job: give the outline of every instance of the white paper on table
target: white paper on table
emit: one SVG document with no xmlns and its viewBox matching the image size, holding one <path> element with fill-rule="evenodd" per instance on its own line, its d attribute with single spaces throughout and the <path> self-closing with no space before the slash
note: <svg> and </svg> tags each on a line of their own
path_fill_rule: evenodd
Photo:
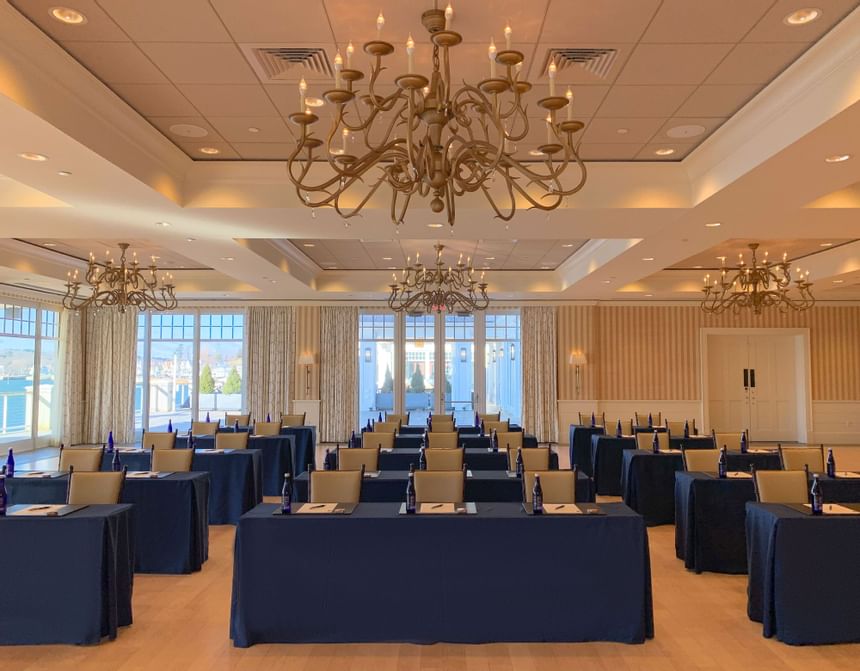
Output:
<svg viewBox="0 0 860 671">
<path fill-rule="evenodd" d="M 860 478 L 860 473 L 856 472 L 844 471 L 837 471 L 835 475 L 839 478 Z"/>
<path fill-rule="evenodd" d="M 120 453 L 141 453 L 145 451 L 139 448 L 133 447 L 116 447 L 115 450 Z"/>
<path fill-rule="evenodd" d="M 53 514 L 56 515 L 65 508 L 66 508 L 67 504 L 41 504 L 37 505 L 33 505 L 10 514 L 14 516 L 48 516 Z"/>
<path fill-rule="evenodd" d="M 419 509 L 419 514 L 439 514 L 441 513 L 450 514 L 456 513 L 456 508 L 454 503 L 421 503 Z"/>
<path fill-rule="evenodd" d="M 36 471 L 29 472 L 16 472 L 14 477 L 23 478 L 50 478 L 54 475 L 52 472 Z"/>
<path fill-rule="evenodd" d="M 860 511 L 855 510 L 842 505 L 831 503 L 823 504 L 823 513 L 831 515 L 860 515 Z M 807 508 L 811 508 L 811 504 L 802 504 Z"/>
<path fill-rule="evenodd" d="M 378 470 L 376 471 L 365 471 L 364 473 L 364 477 L 371 478 L 376 478 L 380 477 L 381 473 L 382 472 Z"/>
<path fill-rule="evenodd" d="M 727 473 L 727 477 L 737 479 L 751 479 L 752 477 L 751 473 L 744 472 L 740 471 L 732 471 Z"/>
<path fill-rule="evenodd" d="M 329 514 L 334 512 L 337 507 L 338 503 L 325 503 L 315 504 L 305 503 L 300 506 L 296 512 L 300 514 L 329 513 Z"/>
<path fill-rule="evenodd" d="M 146 479 L 155 478 L 159 478 L 159 472 L 151 471 L 129 471 L 126 475 L 127 478 Z"/>
<path fill-rule="evenodd" d="M 582 514 L 582 510 L 575 504 L 552 504 L 544 503 L 543 507 L 546 514 Z"/>
</svg>

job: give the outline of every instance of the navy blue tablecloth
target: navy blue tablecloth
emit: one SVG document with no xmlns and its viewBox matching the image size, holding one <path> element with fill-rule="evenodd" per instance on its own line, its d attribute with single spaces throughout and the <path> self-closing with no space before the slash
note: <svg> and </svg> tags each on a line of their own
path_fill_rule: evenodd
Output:
<svg viewBox="0 0 860 671">
<path fill-rule="evenodd" d="M 622 456 L 623 452 L 637 448 L 635 438 L 629 436 L 618 438 L 612 435 L 593 434 L 591 438 L 591 460 L 596 492 L 600 495 L 620 496 L 622 492 Z"/>
<path fill-rule="evenodd" d="M 274 516 L 275 505 L 263 504 L 242 517 L 236 532 L 230 635 L 237 648 L 260 643 L 305 643 L 342 642 L 481 643 L 499 641 L 571 642 L 600 640 L 640 644 L 654 635 L 648 541 L 642 519 L 620 503 L 603 505 L 604 516 L 527 516 L 517 503 L 477 504 L 478 515 L 397 515 L 399 503 L 363 503 L 350 515 L 308 515 Z M 318 577 L 313 580 L 294 580 L 310 570 Z M 481 566 L 478 574 L 463 567 Z M 511 570 L 519 565 L 530 570 Z"/>
<path fill-rule="evenodd" d="M 591 448 L 593 435 L 604 435 L 605 431 L 603 426 L 572 425 L 569 426 L 569 447 L 570 463 L 571 467 L 576 466 L 588 475 L 593 477 L 594 473 Z"/>
<path fill-rule="evenodd" d="M 208 523 L 209 477 L 205 472 L 172 473 L 164 478 L 150 479 L 127 478 L 123 488 L 121 502 L 134 505 L 135 533 L 135 572 L 175 574 L 190 573 L 201 569 L 208 556 Z M 69 476 L 64 475 L 56 478 L 16 478 L 6 479 L 11 504 L 65 503 Z"/>
<path fill-rule="evenodd" d="M 119 627 L 132 624 L 133 571 L 135 551 L 132 505 L 93 505 L 60 518 L 0 516 L 0 576 L 4 577 L 0 596 L 0 644 L 97 644 L 105 637 L 116 639 Z"/>
<path fill-rule="evenodd" d="M 763 624 L 763 635 L 769 638 L 775 636 L 784 643 L 802 645 L 860 642 L 860 572 L 857 567 L 860 556 L 860 516 L 811 516 L 794 507 L 750 502 L 746 504 L 746 533 L 748 545 L 748 617 Z"/>
<path fill-rule="evenodd" d="M 476 470 L 466 479 L 465 492 L 465 500 L 475 502 L 515 502 L 522 501 L 522 480 L 515 477 L 509 477 L 505 471 L 486 471 Z M 363 480 L 361 501 L 366 502 L 393 502 L 404 501 L 408 471 L 382 471 L 379 476 L 374 478 L 367 477 Z M 576 500 L 580 502 L 595 502 L 594 493 L 591 479 L 580 471 L 577 479 Z M 308 501 L 308 472 L 297 477 L 293 497 L 298 501 Z"/>
<path fill-rule="evenodd" d="M 500 471 L 508 469 L 507 456 L 505 449 L 493 452 L 485 448 L 466 448 L 464 456 L 464 460 L 470 470 L 476 471 L 481 470 Z M 385 471 L 407 471 L 412 463 L 418 469 L 419 457 L 419 449 L 395 449 L 389 452 L 381 452 L 379 459 L 379 469 Z M 550 469 L 558 469 L 558 455 L 552 451 L 550 455 Z"/>
<path fill-rule="evenodd" d="M 691 436 L 685 439 L 682 434 L 681 436 L 670 436 L 670 449 L 715 449 L 715 443 L 712 436 Z"/>
<path fill-rule="evenodd" d="M 294 476 L 302 472 L 315 465 L 316 427 L 312 426 L 297 426 L 295 427 L 282 427 L 280 431 L 281 435 L 293 436 L 295 443 L 295 458 L 293 462 L 295 466 Z"/>
<path fill-rule="evenodd" d="M 492 447 L 491 436 L 487 435 L 483 436 L 476 434 L 459 435 L 459 445 L 466 448 L 485 449 Z M 524 448 L 534 448 L 538 447 L 538 442 L 535 436 L 531 434 L 525 434 L 522 436 Z M 500 443 L 499 447 L 500 451 L 505 451 L 507 446 Z"/>
<path fill-rule="evenodd" d="M 622 488 L 624 502 L 645 517 L 647 525 L 651 526 L 674 523 L 675 519 L 675 472 L 683 470 L 683 458 L 680 452 L 655 454 L 646 450 L 633 450 L 623 454 L 622 475 Z M 728 470 L 748 472 L 751 466 L 761 470 L 776 470 L 780 468 L 779 458 L 777 452 L 753 453 L 727 452 Z"/>
</svg>

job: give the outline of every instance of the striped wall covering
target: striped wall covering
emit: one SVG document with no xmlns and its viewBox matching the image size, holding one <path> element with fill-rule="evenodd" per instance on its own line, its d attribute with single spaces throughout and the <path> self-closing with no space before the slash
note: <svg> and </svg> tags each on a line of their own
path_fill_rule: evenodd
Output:
<svg viewBox="0 0 860 671">
<path fill-rule="evenodd" d="M 747 314 L 704 315 L 697 306 L 591 306 L 570 305 L 558 307 L 558 390 L 560 399 L 575 399 L 574 367 L 568 364 L 569 353 L 578 350 L 585 353 L 589 362 L 583 369 L 580 398 L 610 400 L 642 399 L 699 400 L 699 332 L 701 328 L 810 328 L 810 340 L 813 400 L 829 401 L 860 400 L 860 306 L 821 306 L 802 313 L 783 314 L 771 311 L 758 316 Z"/>
</svg>

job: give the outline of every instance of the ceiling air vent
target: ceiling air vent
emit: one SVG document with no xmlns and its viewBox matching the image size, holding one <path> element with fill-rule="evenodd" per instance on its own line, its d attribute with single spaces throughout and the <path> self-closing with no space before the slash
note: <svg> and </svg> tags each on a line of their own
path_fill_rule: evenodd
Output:
<svg viewBox="0 0 860 671">
<path fill-rule="evenodd" d="M 317 47 L 252 46 L 248 44 L 242 48 L 248 60 L 263 82 L 294 81 L 303 77 L 307 79 L 320 79 L 333 77 L 333 68 L 324 49 Z"/>
<path fill-rule="evenodd" d="M 554 48 L 548 50 L 541 72 L 546 72 L 550 62 L 554 62 L 560 71 L 570 66 L 575 65 L 595 76 L 602 79 L 606 78 L 615 62 L 618 50 L 606 48 Z"/>
</svg>

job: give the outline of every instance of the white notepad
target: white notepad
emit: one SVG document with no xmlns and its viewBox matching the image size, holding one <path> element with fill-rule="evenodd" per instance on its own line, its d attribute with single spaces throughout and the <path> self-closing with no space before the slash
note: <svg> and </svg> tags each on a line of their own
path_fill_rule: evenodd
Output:
<svg viewBox="0 0 860 671">
<path fill-rule="evenodd" d="M 447 514 L 457 513 L 455 503 L 421 503 L 419 509 L 419 514 L 438 514 L 442 513 Z"/>
<path fill-rule="evenodd" d="M 575 504 L 552 504 L 544 503 L 543 508 L 545 514 L 562 514 L 567 515 L 578 514 L 582 514 L 582 510 Z"/>
<path fill-rule="evenodd" d="M 860 478 L 860 473 L 856 472 L 844 471 L 836 471 L 836 477 L 841 478 Z"/>
<path fill-rule="evenodd" d="M 296 512 L 300 514 L 308 514 L 325 513 L 330 514 L 334 512 L 338 505 L 337 503 L 320 503 L 316 504 L 306 503 L 300 506 Z"/>
<path fill-rule="evenodd" d="M 831 504 L 823 504 L 823 513 L 826 515 L 860 515 L 860 511 L 855 510 L 839 504 L 829 503 Z M 802 504 L 807 508 L 811 509 L 811 504 Z"/>
<path fill-rule="evenodd" d="M 67 507 L 67 504 L 41 504 L 37 505 L 33 505 L 16 511 L 10 514 L 16 516 L 45 516 L 56 515 L 61 511 Z"/>
<path fill-rule="evenodd" d="M 750 479 L 753 477 L 750 473 L 739 471 L 733 471 L 731 472 L 727 472 L 727 477 L 734 479 Z"/>
</svg>

